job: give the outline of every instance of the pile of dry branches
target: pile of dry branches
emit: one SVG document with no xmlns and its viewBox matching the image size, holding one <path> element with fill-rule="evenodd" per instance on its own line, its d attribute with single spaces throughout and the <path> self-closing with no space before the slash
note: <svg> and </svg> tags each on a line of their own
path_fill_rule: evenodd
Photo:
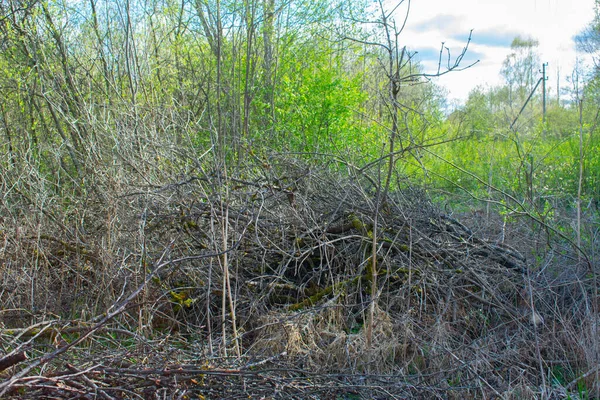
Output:
<svg viewBox="0 0 600 400">
<path fill-rule="evenodd" d="M 406 186 L 398 176 L 394 190 L 377 205 L 377 182 L 366 175 L 331 173 L 285 158 L 272 158 L 229 175 L 220 170 L 184 177 L 164 186 L 114 192 L 100 206 L 92 201 L 71 228 L 66 217 L 60 235 L 38 222 L 38 228 L 4 224 L 1 282 L 2 286 L 0 393 L 19 397 L 104 398 L 189 398 L 193 396 L 223 397 L 352 398 L 503 396 L 533 396 L 554 365 L 548 360 L 559 359 L 561 368 L 591 360 L 567 329 L 556 332 L 559 317 L 535 288 L 529 272 L 531 268 L 515 240 L 491 241 L 437 208 L 422 191 Z M 593 375 L 566 382 L 557 392 Z M 588 329 L 571 320 L 571 329 Z M 372 325 L 367 313 L 374 302 Z M 376 244 L 376 261 L 372 257 L 372 244 Z M 366 340 L 367 327 L 373 340 Z"/>
</svg>

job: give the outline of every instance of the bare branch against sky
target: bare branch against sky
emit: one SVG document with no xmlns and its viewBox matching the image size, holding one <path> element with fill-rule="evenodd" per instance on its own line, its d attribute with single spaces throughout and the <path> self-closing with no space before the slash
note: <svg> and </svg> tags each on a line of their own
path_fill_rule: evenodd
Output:
<svg viewBox="0 0 600 400">
<path fill-rule="evenodd" d="M 507 0 L 500 2 L 493 0 L 419 0 L 411 2 L 411 16 L 403 35 L 406 44 L 416 51 L 426 70 L 435 70 L 442 41 L 454 53 L 459 54 L 472 28 L 472 42 L 464 62 L 469 63 L 479 59 L 482 62 L 462 73 L 450 74 L 440 78 L 436 81 L 449 92 L 449 98 L 461 102 L 465 100 L 470 90 L 479 85 L 495 85 L 501 83 L 500 69 L 503 61 L 509 53 L 512 40 L 517 36 L 536 38 L 539 42 L 538 50 L 541 61 L 549 63 L 549 87 L 555 87 L 557 69 L 567 76 L 574 67 L 576 56 L 575 37 L 593 17 L 594 0 L 578 0 L 576 7 L 573 3 L 559 0 Z M 396 12 L 403 13 L 402 6 Z M 562 82 L 566 82 L 563 76 Z"/>
</svg>

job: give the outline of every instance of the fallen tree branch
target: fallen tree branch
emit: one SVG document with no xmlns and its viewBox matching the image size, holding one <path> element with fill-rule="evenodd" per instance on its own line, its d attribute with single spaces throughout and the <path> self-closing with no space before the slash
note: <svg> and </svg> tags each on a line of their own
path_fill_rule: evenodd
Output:
<svg viewBox="0 0 600 400">
<path fill-rule="evenodd" d="M 10 355 L 0 359 L 0 372 L 5 370 L 21 362 L 26 360 L 28 357 L 25 351 L 22 351 L 15 354 Z"/>
</svg>

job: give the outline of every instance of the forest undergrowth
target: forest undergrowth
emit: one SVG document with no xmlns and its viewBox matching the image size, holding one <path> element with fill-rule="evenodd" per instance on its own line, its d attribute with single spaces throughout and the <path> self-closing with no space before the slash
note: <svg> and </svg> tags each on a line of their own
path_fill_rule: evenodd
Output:
<svg viewBox="0 0 600 400">
<path fill-rule="evenodd" d="M 121 175 L 104 173 L 89 193 L 74 191 L 69 198 L 32 198 L 43 182 L 14 170 L 3 174 L 1 274 L 1 395 L 20 398 L 164 398 L 526 398 L 593 398 L 598 388 L 598 307 L 593 270 L 566 242 L 526 217 L 509 219 L 493 210 L 456 213 L 431 201 L 428 194 L 399 175 L 378 211 L 375 263 L 372 258 L 377 180 L 357 168 L 335 164 L 317 167 L 283 154 L 270 154 L 260 159 L 247 158 L 239 168 L 226 171 L 216 163 L 167 151 L 155 157 L 171 165 L 186 166 L 187 173 L 165 177 L 161 165 L 140 162 L 123 169 Z M 375 303 L 370 342 L 367 337 L 370 304 Z M 377 293 L 372 293 L 374 265 Z"/>
</svg>

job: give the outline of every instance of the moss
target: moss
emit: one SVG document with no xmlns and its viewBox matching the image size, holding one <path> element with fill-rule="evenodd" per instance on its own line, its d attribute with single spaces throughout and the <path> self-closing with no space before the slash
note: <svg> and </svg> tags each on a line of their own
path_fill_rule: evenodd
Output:
<svg viewBox="0 0 600 400">
<path fill-rule="evenodd" d="M 348 217 L 351 224 L 353 228 L 368 236 L 372 238 L 372 230 L 373 228 L 371 224 L 364 223 L 361 219 L 356 216 L 357 215 L 353 213 L 348 216 Z"/>
<path fill-rule="evenodd" d="M 174 308 L 176 312 L 183 308 L 190 308 L 195 301 L 194 299 L 190 298 L 187 290 L 171 290 L 169 293 L 170 302 L 174 303 Z"/>
<path fill-rule="evenodd" d="M 291 311 L 297 311 L 309 306 L 316 304 L 318 302 L 324 297 L 332 293 L 333 289 L 333 286 L 328 286 L 322 290 L 298 303 L 292 304 L 287 308 Z"/>
<path fill-rule="evenodd" d="M 371 282 L 373 274 L 373 264 L 372 257 L 369 257 L 366 262 L 366 265 L 364 270 L 364 274 L 363 274 L 366 280 L 366 281 Z M 375 268 L 377 268 L 377 260 L 375 263 Z"/>
<path fill-rule="evenodd" d="M 410 251 L 410 247 L 408 245 L 404 244 L 401 244 L 397 245 L 397 247 L 400 251 L 404 252 L 408 252 Z"/>
<path fill-rule="evenodd" d="M 345 287 L 349 285 L 355 284 L 360 280 L 360 276 L 344 281 L 338 283 L 333 285 L 330 285 L 318 291 L 313 295 L 306 298 L 302 301 L 288 306 L 288 310 L 293 311 L 298 311 L 316 304 L 325 297 L 335 292 L 339 292 Z"/>
<path fill-rule="evenodd" d="M 364 229 L 364 225 L 360 219 L 354 214 L 350 214 L 349 218 L 351 223 L 354 228 L 355 229 L 361 231 Z"/>
<path fill-rule="evenodd" d="M 199 226 L 198 225 L 195 221 L 189 219 L 185 219 L 187 220 L 182 221 L 182 224 L 185 229 L 192 230 L 199 230 Z"/>
</svg>

